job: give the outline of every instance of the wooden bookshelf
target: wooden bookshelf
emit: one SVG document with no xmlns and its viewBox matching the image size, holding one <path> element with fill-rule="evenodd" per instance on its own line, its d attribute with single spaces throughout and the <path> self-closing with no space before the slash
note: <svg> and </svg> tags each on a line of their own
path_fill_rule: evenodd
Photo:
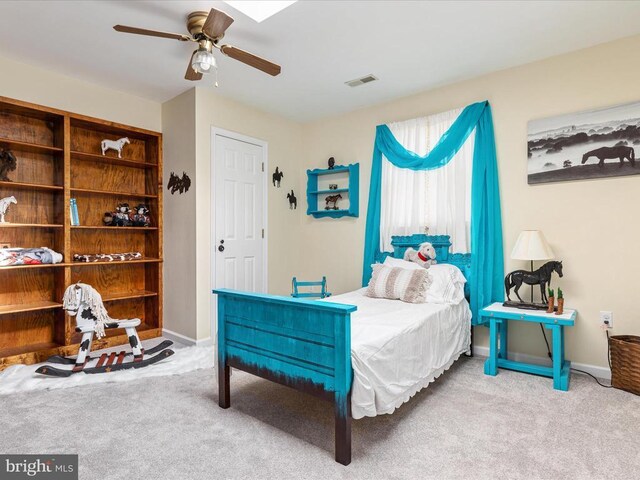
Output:
<svg viewBox="0 0 640 480">
<path fill-rule="evenodd" d="M 141 318 L 139 333 L 142 340 L 162 335 L 162 137 L 159 133 L 11 99 L 0 96 L 0 148 L 12 150 L 17 159 L 17 169 L 9 174 L 10 181 L 0 181 L 0 198 L 13 195 L 19 203 L 9 207 L 6 224 L 0 224 L 0 243 L 18 247 L 48 247 L 63 255 L 63 262 L 55 265 L 28 265 L 0 267 L 0 360 L 0 370 L 17 363 L 38 363 L 55 354 L 70 355 L 77 353 L 79 336 L 75 331 L 75 320 L 62 311 L 62 296 L 67 286 L 78 281 L 92 285 L 100 292 L 112 318 Z M 105 212 L 112 211 L 123 201 L 134 207 L 140 202 L 149 206 L 151 227 L 105 227 L 102 221 Z M 118 253 L 140 251 L 144 257 L 136 261 L 83 263 L 73 261 L 74 254 Z M 121 159 L 114 150 L 102 155 L 99 143 L 104 139 L 116 139 L 127 136 L 131 143 L 124 146 Z M 110 331 L 108 336 L 94 343 L 94 349 L 129 343 L 123 331 Z M 76 198 L 81 226 L 71 226 L 69 204 L 71 198 Z"/>
</svg>

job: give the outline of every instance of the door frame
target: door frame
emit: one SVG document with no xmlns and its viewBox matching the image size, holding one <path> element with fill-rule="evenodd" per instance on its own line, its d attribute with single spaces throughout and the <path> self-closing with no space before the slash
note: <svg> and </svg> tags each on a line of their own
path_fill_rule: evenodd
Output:
<svg viewBox="0 0 640 480">
<path fill-rule="evenodd" d="M 265 294 L 268 290 L 268 189 L 269 185 L 268 178 L 268 142 L 260 139 L 222 128 L 211 126 L 211 149 L 210 153 L 211 171 L 210 205 L 211 241 L 210 249 L 211 255 L 211 274 L 210 283 L 213 289 L 217 288 L 216 281 L 216 275 L 217 259 L 216 250 L 217 246 L 216 235 L 215 183 L 218 166 L 215 156 L 216 138 L 218 136 L 224 137 L 258 146 L 262 148 L 262 160 L 264 163 L 264 179 L 262 204 L 264 228 L 265 233 L 262 248 L 263 274 L 263 289 Z M 211 329 L 211 333 L 214 343 L 217 349 L 217 297 L 211 294 L 211 316 L 212 322 Z"/>
</svg>

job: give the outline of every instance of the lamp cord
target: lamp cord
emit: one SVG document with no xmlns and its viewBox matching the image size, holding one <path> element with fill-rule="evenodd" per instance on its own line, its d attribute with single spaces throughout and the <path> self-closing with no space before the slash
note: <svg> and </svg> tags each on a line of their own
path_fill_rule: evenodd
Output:
<svg viewBox="0 0 640 480">
<path fill-rule="evenodd" d="M 606 388 L 613 388 L 613 386 L 604 384 L 599 381 L 599 379 L 592 374 L 583 370 L 572 368 L 569 370 L 576 372 L 584 374 L 589 376 L 596 381 L 599 386 Z M 553 359 L 553 358 L 543 325 L 539 323 L 541 330 L 546 346 L 549 359 Z M 607 337 L 607 356 L 610 369 L 611 371 L 611 363 L 609 345 L 609 333 L 607 329 L 606 333 Z"/>
</svg>

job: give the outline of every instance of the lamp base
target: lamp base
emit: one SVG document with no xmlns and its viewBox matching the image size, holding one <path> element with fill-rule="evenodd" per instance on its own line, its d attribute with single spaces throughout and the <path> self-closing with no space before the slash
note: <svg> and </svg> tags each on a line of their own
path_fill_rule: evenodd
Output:
<svg viewBox="0 0 640 480">
<path fill-rule="evenodd" d="M 516 308 L 532 310 L 548 310 L 548 305 L 546 304 L 529 302 L 504 301 L 503 306 L 511 308 Z"/>
</svg>

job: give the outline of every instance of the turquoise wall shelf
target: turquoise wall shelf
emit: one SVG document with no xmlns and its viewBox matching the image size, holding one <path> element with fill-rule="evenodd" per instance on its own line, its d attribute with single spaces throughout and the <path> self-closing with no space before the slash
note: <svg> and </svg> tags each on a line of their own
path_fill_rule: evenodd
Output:
<svg viewBox="0 0 640 480">
<path fill-rule="evenodd" d="M 333 169 L 323 169 L 307 170 L 308 179 L 307 184 L 307 214 L 317 218 L 327 217 L 332 218 L 340 218 L 346 216 L 359 217 L 359 163 L 343 166 L 336 165 Z M 326 196 L 339 194 L 343 197 L 337 202 L 337 209 L 332 208 L 326 209 Z M 330 184 L 338 185 L 338 189 L 329 189 Z"/>
</svg>

